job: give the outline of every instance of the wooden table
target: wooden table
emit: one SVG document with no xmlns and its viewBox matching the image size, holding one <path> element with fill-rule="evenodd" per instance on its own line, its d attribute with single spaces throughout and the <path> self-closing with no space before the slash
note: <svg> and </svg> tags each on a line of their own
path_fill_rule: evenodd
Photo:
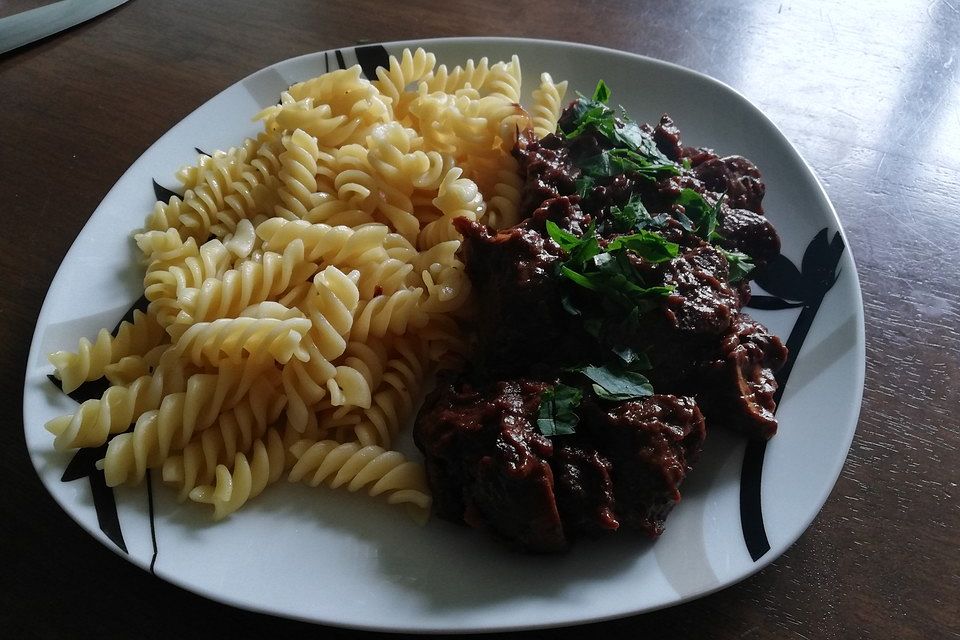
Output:
<svg viewBox="0 0 960 640">
<path fill-rule="evenodd" d="M 144 149 L 194 108 L 239 78 L 287 57 L 356 43 L 450 35 L 511 35 L 585 42 L 641 53 L 687 66 L 727 82 L 763 108 L 813 166 L 838 210 L 859 269 L 867 317 L 867 379 L 860 422 L 844 471 L 820 516 L 794 546 L 758 575 L 711 596 L 657 613 L 554 633 L 559 637 L 659 635 L 724 638 L 927 638 L 960 637 L 960 520 L 958 506 L 957 372 L 960 367 L 960 269 L 956 257 L 960 250 L 960 11 L 955 0 L 909 0 L 871 9 L 863 3 L 801 2 L 528 2 L 409 2 L 286 2 L 226 1 L 136 1 L 66 33 L 0 57 L 0 204 L 5 228 L 0 255 L 0 349 L 4 386 L 10 390 L 0 444 L 5 486 L 0 494 L 3 560 L 0 634 L 9 637 L 178 637 L 268 634 L 352 637 L 368 634 L 326 629 L 233 609 L 178 589 L 130 565 L 87 535 L 55 505 L 40 484 L 25 452 L 21 414 L 24 366 L 36 317 L 61 258 L 105 193 Z M 0 10 L 3 16 L 42 3 L 13 1 Z"/>
</svg>

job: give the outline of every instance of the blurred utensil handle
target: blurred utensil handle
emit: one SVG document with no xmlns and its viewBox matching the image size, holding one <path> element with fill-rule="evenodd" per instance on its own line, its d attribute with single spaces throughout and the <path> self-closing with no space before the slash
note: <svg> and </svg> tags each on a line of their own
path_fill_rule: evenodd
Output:
<svg viewBox="0 0 960 640">
<path fill-rule="evenodd" d="M 128 0 L 63 0 L 0 19 L 0 54 L 4 53 L 67 29 L 93 18 L 126 2 Z"/>
</svg>

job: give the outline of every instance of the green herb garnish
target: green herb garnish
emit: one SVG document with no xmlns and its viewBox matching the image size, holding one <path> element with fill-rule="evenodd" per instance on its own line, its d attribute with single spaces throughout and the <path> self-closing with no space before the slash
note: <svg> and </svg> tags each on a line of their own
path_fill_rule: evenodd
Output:
<svg viewBox="0 0 960 640">
<path fill-rule="evenodd" d="M 683 206 L 686 215 L 692 222 L 698 235 L 707 241 L 714 242 L 720 238 L 716 231 L 719 220 L 719 214 L 725 194 L 720 197 L 712 207 L 700 194 L 691 188 L 683 188 L 680 193 L 675 203 Z"/>
<path fill-rule="evenodd" d="M 631 400 L 653 395 L 653 388 L 646 377 L 634 371 L 607 366 L 594 366 L 590 365 L 577 370 L 593 382 L 592 387 L 597 397 L 603 400 L 614 401 Z"/>
<path fill-rule="evenodd" d="M 601 251 L 592 223 L 581 238 L 561 229 L 553 221 L 546 221 L 547 234 L 567 253 L 568 258 L 558 266 L 558 274 L 581 287 L 601 294 L 605 299 L 630 312 L 641 305 L 647 310 L 644 299 L 669 294 L 673 287 L 656 286 L 647 287 L 626 254 L 628 250 L 651 262 L 662 262 L 678 256 L 679 246 L 667 241 L 660 234 L 642 230 L 636 233 L 617 237 Z M 568 299 L 564 306 L 575 309 Z"/>
<path fill-rule="evenodd" d="M 670 218 L 670 214 L 662 213 L 652 217 L 637 194 L 633 194 L 624 206 L 612 205 L 600 230 L 600 234 L 619 233 L 625 233 L 630 231 L 651 230 L 663 229 L 667 224 Z"/>
<path fill-rule="evenodd" d="M 592 191 L 595 185 L 596 181 L 593 177 L 583 175 L 575 180 L 575 186 L 576 192 L 580 197 L 582 199 L 587 197 Z"/>
<path fill-rule="evenodd" d="M 737 251 L 730 251 L 717 247 L 727 260 L 729 268 L 728 282 L 735 283 L 746 278 L 755 267 L 750 256 L 744 253 Z"/>
<path fill-rule="evenodd" d="M 584 176 L 591 178 L 613 177 L 622 174 L 627 174 L 653 180 L 664 174 L 679 175 L 680 170 L 676 164 L 669 161 L 661 161 L 653 159 L 634 150 L 622 148 L 616 148 L 609 150 L 604 150 L 600 154 L 582 160 L 577 163 L 581 169 Z"/>
<path fill-rule="evenodd" d="M 644 230 L 640 230 L 633 234 L 618 236 L 607 245 L 607 252 L 613 252 L 621 248 L 628 249 L 650 262 L 655 263 L 667 261 L 679 255 L 679 245 L 664 239 L 659 233 Z"/>
<path fill-rule="evenodd" d="M 615 111 L 607 105 L 610 97 L 610 90 L 602 80 L 598 83 L 591 99 L 581 96 L 572 105 L 572 125 L 567 129 L 558 126 L 559 132 L 564 134 L 569 140 L 593 129 L 621 151 L 629 151 L 639 156 L 645 165 L 661 165 L 671 169 L 660 169 L 679 173 L 679 167 L 668 159 L 657 147 L 655 141 L 636 124 L 623 115 L 624 122 L 618 122 Z M 618 175 L 608 173 L 602 175 Z"/>
<path fill-rule="evenodd" d="M 580 418 L 574 412 L 581 402 L 582 394 L 580 390 L 574 387 L 558 383 L 555 387 L 545 390 L 540 397 L 541 401 L 537 419 L 537 427 L 544 436 L 573 435 Z"/>
<path fill-rule="evenodd" d="M 611 206 L 608 216 L 609 224 L 609 230 L 616 233 L 625 233 L 636 228 L 639 220 L 652 218 L 649 213 L 638 196 L 634 195 L 630 199 L 623 207 L 617 206 Z"/>
</svg>

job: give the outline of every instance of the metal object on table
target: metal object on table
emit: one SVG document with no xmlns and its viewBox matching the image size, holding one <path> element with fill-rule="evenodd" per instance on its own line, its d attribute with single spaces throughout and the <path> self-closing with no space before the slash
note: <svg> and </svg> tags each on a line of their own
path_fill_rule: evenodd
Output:
<svg viewBox="0 0 960 640">
<path fill-rule="evenodd" d="M 128 0 L 63 0 L 0 19 L 0 54 L 4 53 L 67 29 L 100 15 L 126 2 Z"/>
</svg>

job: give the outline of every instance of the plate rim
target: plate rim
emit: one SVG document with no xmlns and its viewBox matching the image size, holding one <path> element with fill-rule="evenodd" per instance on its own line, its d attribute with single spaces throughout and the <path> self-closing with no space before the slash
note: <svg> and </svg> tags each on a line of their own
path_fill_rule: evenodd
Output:
<svg viewBox="0 0 960 640">
<path fill-rule="evenodd" d="M 854 308 L 857 374 L 854 381 L 855 397 L 850 399 L 853 409 L 842 446 L 843 454 L 830 470 L 832 480 L 820 493 L 815 510 L 803 519 L 805 524 L 755 561 L 748 570 L 734 579 L 697 590 L 660 605 L 635 608 L 624 607 L 618 612 L 592 616 L 572 615 L 550 621 L 519 624 L 488 624 L 481 626 L 402 626 L 346 621 L 329 617 L 300 615 L 275 610 L 252 601 L 239 599 L 228 592 L 219 592 L 180 579 L 175 575 L 155 572 L 150 563 L 137 556 L 122 552 L 103 532 L 77 519 L 71 511 L 72 506 L 49 489 L 40 468 L 39 454 L 24 443 L 32 465 L 45 491 L 73 522 L 117 555 L 163 581 L 208 599 L 249 611 L 317 624 L 360 630 L 399 633 L 480 633 L 543 629 L 594 623 L 638 615 L 686 603 L 732 586 L 756 574 L 778 558 L 802 536 L 821 512 L 839 480 L 858 426 L 864 390 L 866 363 L 865 318 L 862 288 L 851 246 L 838 214 L 817 173 L 792 142 L 766 113 L 738 90 L 724 82 L 697 70 L 676 63 L 629 51 L 585 43 L 536 38 L 485 36 L 423 38 L 353 44 L 310 52 L 273 62 L 256 70 L 228 85 L 192 109 L 154 140 L 120 175 L 93 210 L 64 255 L 48 285 L 36 321 L 26 364 L 23 399 L 23 426 L 26 433 L 32 363 L 40 346 L 41 328 L 49 311 L 50 291 L 64 266 L 77 249 L 77 241 L 90 221 L 100 210 L 130 171 L 185 119 L 205 107 L 224 93 L 246 82 L 258 73 L 310 57 L 369 46 L 381 46 L 387 48 L 422 47 L 429 50 L 434 43 L 450 45 L 545 45 L 566 49 L 594 51 L 606 55 L 625 56 L 696 78 L 732 95 L 757 118 L 770 127 L 783 141 L 788 152 L 804 166 L 816 187 L 817 198 L 829 214 L 846 250 L 841 258 L 852 271 L 852 284 L 857 303 Z"/>
</svg>

